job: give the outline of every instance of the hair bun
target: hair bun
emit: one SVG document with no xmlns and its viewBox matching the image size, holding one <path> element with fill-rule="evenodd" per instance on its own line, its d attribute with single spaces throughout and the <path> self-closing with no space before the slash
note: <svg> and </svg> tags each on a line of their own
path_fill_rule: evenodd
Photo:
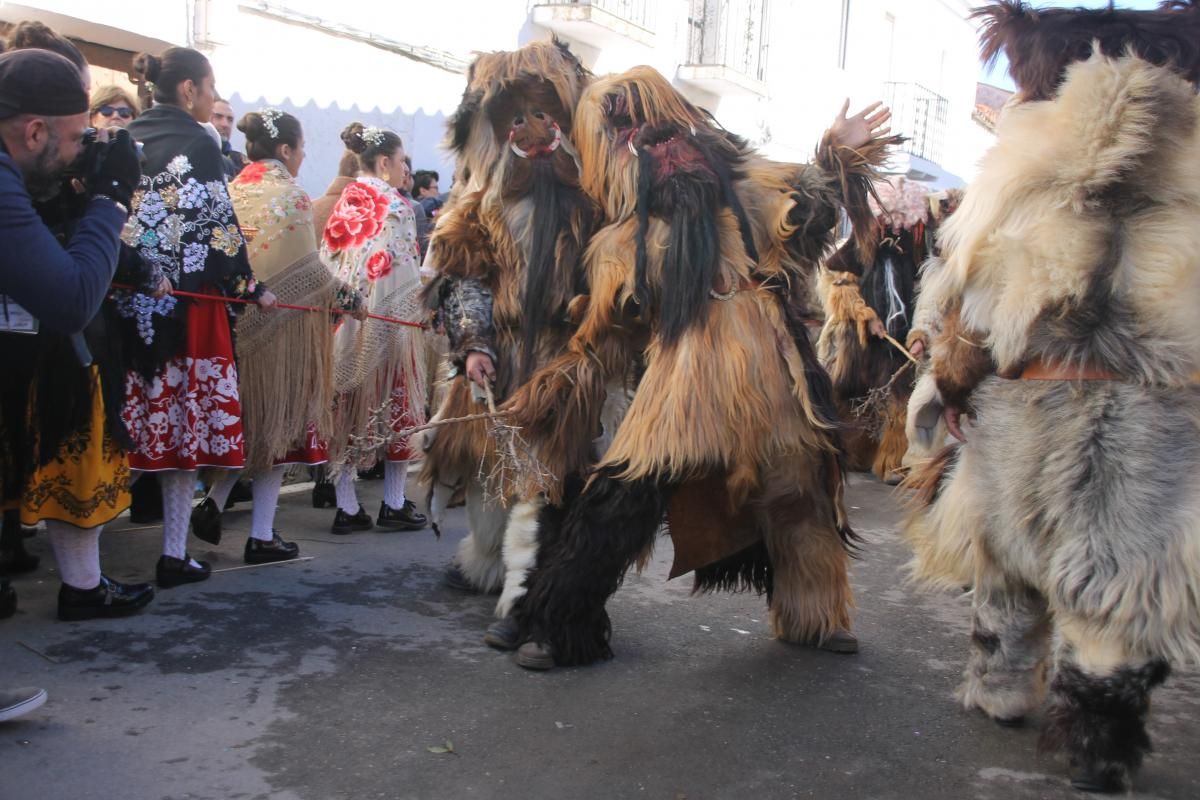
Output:
<svg viewBox="0 0 1200 800">
<path fill-rule="evenodd" d="M 341 138 L 347 149 L 357 154 L 365 152 L 367 148 L 367 143 L 362 139 L 362 134 L 365 129 L 361 122 L 353 122 L 345 128 L 341 134 Z"/>
<path fill-rule="evenodd" d="M 138 54 L 134 57 L 132 65 L 134 73 L 144 80 L 153 83 L 157 82 L 161 73 L 162 67 L 162 61 L 160 57 L 147 53 L 143 52 Z"/>
<path fill-rule="evenodd" d="M 260 113 L 256 112 L 247 112 L 237 124 L 237 129 L 243 133 L 248 140 L 257 140 L 269 138 L 265 129 L 265 123 Z"/>
</svg>

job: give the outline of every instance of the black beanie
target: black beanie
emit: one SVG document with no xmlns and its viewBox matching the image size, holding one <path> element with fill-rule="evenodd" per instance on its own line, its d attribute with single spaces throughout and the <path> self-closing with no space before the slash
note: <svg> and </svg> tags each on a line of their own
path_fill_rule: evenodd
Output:
<svg viewBox="0 0 1200 800">
<path fill-rule="evenodd" d="M 46 116 L 69 116 L 89 111 L 89 99 L 82 83 L 82 78 L 77 68 L 66 58 L 50 51 L 37 49 L 23 49 L 0 54 L 0 119 L 6 119 L 23 114 Z"/>
</svg>

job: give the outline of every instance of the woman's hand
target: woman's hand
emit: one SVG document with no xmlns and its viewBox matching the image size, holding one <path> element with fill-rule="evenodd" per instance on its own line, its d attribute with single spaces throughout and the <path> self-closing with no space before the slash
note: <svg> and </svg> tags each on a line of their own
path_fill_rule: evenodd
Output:
<svg viewBox="0 0 1200 800">
<path fill-rule="evenodd" d="M 160 299 L 169 294 L 173 294 L 173 287 L 170 281 L 167 277 L 163 276 L 152 293 L 151 296 L 155 299 Z"/>
<path fill-rule="evenodd" d="M 277 306 L 277 297 L 269 290 L 265 290 L 258 298 L 257 303 L 260 309 L 265 312 L 273 312 Z"/>
</svg>

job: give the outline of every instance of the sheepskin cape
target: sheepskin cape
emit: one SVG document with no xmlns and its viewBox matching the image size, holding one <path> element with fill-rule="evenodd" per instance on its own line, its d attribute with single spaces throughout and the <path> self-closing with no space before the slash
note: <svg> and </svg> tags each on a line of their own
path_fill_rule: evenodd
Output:
<svg viewBox="0 0 1200 800">
<path fill-rule="evenodd" d="M 933 347 L 934 373 L 945 398 L 968 397 L 973 420 L 966 445 L 950 459 L 905 531 L 916 552 L 917 577 L 944 586 L 972 585 L 998 570 L 1045 596 L 1059 632 L 1079 650 L 1079 660 L 1102 673 L 1114 658 L 1200 658 L 1200 389 L 1193 380 L 1200 365 L 1200 329 L 1194 316 L 1200 289 L 1200 107 L 1194 86 L 1170 70 L 1131 56 L 1113 58 L 1099 54 L 1070 67 L 1056 98 L 1010 107 L 999 125 L 997 141 L 959 210 L 941 232 L 946 264 L 924 286 L 949 313 L 946 330 Z M 1017 380 L 1027 365 L 1039 363 L 1116 375 L 1116 380 Z"/>
</svg>

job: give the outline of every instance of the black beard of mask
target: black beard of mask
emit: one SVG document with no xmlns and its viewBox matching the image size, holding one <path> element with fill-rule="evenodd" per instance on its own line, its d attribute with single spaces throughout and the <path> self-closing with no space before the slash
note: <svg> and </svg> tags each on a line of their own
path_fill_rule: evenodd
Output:
<svg viewBox="0 0 1200 800">
<path fill-rule="evenodd" d="M 570 244 L 571 236 L 560 248 L 560 234 L 569 234 L 573 216 L 580 206 L 579 190 L 561 181 L 552 158 L 531 159 L 532 239 L 528 253 L 522 303 L 522 355 L 518 378 L 521 382 L 529 376 L 535 361 L 538 336 L 546 324 L 559 324 L 565 312 L 565 304 L 576 291 L 575 281 L 580 253 Z"/>
<path fill-rule="evenodd" d="M 642 318 L 652 306 L 658 313 L 658 333 L 664 343 L 671 344 L 702 317 L 720 267 L 720 235 L 718 221 L 722 208 L 730 207 L 738 220 L 744 247 L 753 261 L 758 260 L 746 215 L 734 191 L 731 170 L 720 158 L 709 157 L 706 162 L 712 171 L 681 171 L 657 180 L 655 158 L 644 148 L 638 152 L 639 179 L 637 208 L 639 223 L 636 258 L 635 295 Z M 647 275 L 647 238 L 650 215 L 665 219 L 670 231 L 662 264 L 660 297 L 652 300 Z"/>
</svg>

